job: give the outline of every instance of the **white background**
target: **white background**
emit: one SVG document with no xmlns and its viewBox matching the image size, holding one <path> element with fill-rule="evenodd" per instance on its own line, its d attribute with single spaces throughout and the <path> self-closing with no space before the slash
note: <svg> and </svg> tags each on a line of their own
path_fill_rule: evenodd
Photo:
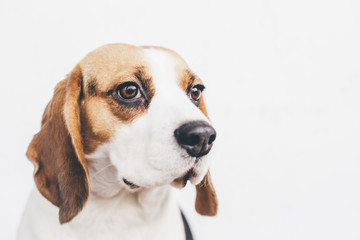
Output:
<svg viewBox="0 0 360 240">
<path fill-rule="evenodd" d="M 177 194 L 198 239 L 288 240 L 293 239 L 360 239 L 360 16 L 360 1 L 303 0 L 299 1 L 278 0 L 220 1 L 119 1 L 49 1 L 43 0 L 27 1 L 0 0 L 0 239 L 13 239 L 28 195 L 33 186 L 32 173 L 33 167 L 24 155 L 31 138 L 39 129 L 42 112 L 52 95 L 53 89 L 86 53 L 106 43 L 118 42 L 139 45 L 159 45 L 178 51 L 207 85 L 205 96 L 211 117 L 218 132 L 215 151 L 216 157 L 211 169 L 220 204 L 218 216 L 214 218 L 200 217 L 194 211 L 194 190 L 190 185 Z"/>
</svg>

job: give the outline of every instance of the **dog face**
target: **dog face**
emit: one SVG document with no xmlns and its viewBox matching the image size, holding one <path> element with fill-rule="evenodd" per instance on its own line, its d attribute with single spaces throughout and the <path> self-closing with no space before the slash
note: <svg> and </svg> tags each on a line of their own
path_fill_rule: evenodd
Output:
<svg viewBox="0 0 360 240">
<path fill-rule="evenodd" d="M 189 179 L 197 188 L 196 210 L 202 215 L 216 215 L 217 202 L 208 171 L 211 155 L 210 150 L 217 134 L 208 120 L 202 93 L 204 86 L 201 80 L 192 73 L 182 58 L 170 50 L 157 47 L 139 47 L 117 44 L 111 44 L 100 48 L 87 55 L 75 68 L 69 76 L 56 87 L 54 96 L 45 111 L 40 132 L 35 136 L 28 149 L 27 156 L 35 164 L 35 181 L 40 192 L 60 209 L 60 223 L 68 222 L 81 210 L 88 197 L 90 186 L 89 168 L 97 165 L 100 170 L 110 167 L 115 171 L 114 177 L 117 183 L 127 190 L 134 191 L 169 184 L 182 188 Z M 69 194 L 70 185 L 74 193 Z"/>
</svg>

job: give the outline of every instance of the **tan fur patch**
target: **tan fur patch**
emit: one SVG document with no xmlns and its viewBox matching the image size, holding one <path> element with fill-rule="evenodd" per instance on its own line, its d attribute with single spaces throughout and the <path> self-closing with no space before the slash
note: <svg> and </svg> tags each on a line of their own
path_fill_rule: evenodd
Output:
<svg viewBox="0 0 360 240">
<path fill-rule="evenodd" d="M 99 48 L 88 54 L 80 63 L 83 73 L 85 84 L 86 86 L 90 80 L 96 79 L 97 89 L 102 92 L 106 92 L 110 88 L 118 82 L 119 74 L 132 73 L 134 68 L 138 66 L 145 66 L 146 64 L 141 48 L 134 46 L 122 44 L 110 44 Z"/>
<path fill-rule="evenodd" d="M 84 145 L 84 150 L 87 155 L 94 152 L 98 146 L 109 141 L 115 132 L 114 126 L 121 124 L 127 124 L 145 112 L 155 92 L 151 82 L 151 77 L 146 73 L 148 72 L 141 48 L 129 45 L 121 44 L 110 44 L 99 48 L 87 55 L 80 63 L 83 70 L 85 91 L 81 109 L 82 131 L 85 140 Z M 120 84 L 129 81 L 135 82 L 140 86 L 148 89 L 150 94 L 147 96 L 147 104 L 136 108 L 126 107 L 115 100 L 112 94 Z"/>
<path fill-rule="evenodd" d="M 119 120 L 113 115 L 108 106 L 106 100 L 100 97 L 91 97 L 86 103 L 82 105 L 81 110 L 81 121 L 82 133 L 84 140 L 84 153 L 89 154 L 96 150 L 98 146 L 109 141 L 115 130 L 115 126 L 119 123 Z"/>
</svg>

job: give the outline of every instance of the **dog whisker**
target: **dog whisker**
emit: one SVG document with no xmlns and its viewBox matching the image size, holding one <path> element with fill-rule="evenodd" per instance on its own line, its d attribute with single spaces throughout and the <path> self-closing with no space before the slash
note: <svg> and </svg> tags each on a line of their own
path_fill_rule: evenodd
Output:
<svg viewBox="0 0 360 240">
<path fill-rule="evenodd" d="M 113 164 L 110 164 L 106 166 L 98 171 L 91 176 L 94 177 L 95 177 L 106 169 L 111 166 L 113 166 Z"/>
</svg>

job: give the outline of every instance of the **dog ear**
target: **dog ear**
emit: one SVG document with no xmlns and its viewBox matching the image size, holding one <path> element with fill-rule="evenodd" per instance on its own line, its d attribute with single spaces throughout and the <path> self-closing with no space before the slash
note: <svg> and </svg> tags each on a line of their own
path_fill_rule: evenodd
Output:
<svg viewBox="0 0 360 240">
<path fill-rule="evenodd" d="M 87 201 L 89 194 L 89 178 L 88 169 L 85 161 L 80 126 L 80 108 L 79 106 L 82 94 L 82 74 L 80 66 L 77 66 L 68 77 L 56 86 L 52 100 L 48 104 L 43 115 L 40 131 L 34 136 L 29 146 L 26 154 L 29 159 L 35 166 L 34 173 L 34 179 L 37 187 L 41 194 L 52 203 L 59 207 L 59 219 L 61 224 L 71 221 L 82 209 Z"/>
<path fill-rule="evenodd" d="M 207 172 L 207 173 L 201 182 L 197 185 L 196 186 L 196 193 L 195 208 L 197 212 L 201 215 L 208 216 L 214 216 L 217 214 L 218 202 L 215 190 L 211 181 L 210 174 L 210 172 Z M 203 97 L 201 95 L 201 98 L 199 108 L 208 119 L 208 114 L 205 106 Z"/>
<path fill-rule="evenodd" d="M 210 176 L 210 172 L 208 172 L 203 179 L 200 184 L 196 185 L 196 193 L 195 208 L 197 212 L 201 215 L 208 216 L 215 216 L 217 213 L 218 203 L 217 198 L 214 187 L 213 187 Z"/>
</svg>

